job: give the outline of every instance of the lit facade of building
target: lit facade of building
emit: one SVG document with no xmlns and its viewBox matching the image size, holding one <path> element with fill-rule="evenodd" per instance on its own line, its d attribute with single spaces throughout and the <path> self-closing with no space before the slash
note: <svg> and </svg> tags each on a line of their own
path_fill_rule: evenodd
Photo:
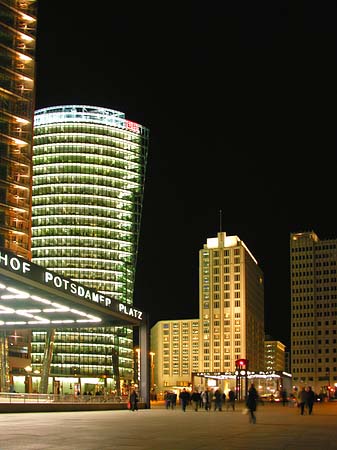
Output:
<svg viewBox="0 0 337 450">
<path fill-rule="evenodd" d="M 264 342 L 265 356 L 265 366 L 264 370 L 268 372 L 271 371 L 286 371 L 285 356 L 285 345 L 279 341 L 272 340 L 267 338 Z"/>
<path fill-rule="evenodd" d="M 35 91 L 35 70 L 36 4 L 36 0 L 9 1 L 3 0 L 0 6 L 0 25 L 1 29 L 0 42 L 0 104 L 0 238 L 0 249 L 7 249 L 24 258 L 31 258 L 31 198 L 32 176 L 32 145 L 33 123 Z M 30 361 L 29 347 L 30 343 L 30 332 L 26 330 L 12 330 L 0 337 L 0 357 L 1 387 L 5 390 L 9 390 L 13 379 L 13 375 L 25 375 L 24 367 L 29 367 Z"/>
<path fill-rule="evenodd" d="M 25 258 L 30 258 L 31 232 L 31 195 L 32 173 L 32 137 L 35 90 L 34 80 L 35 72 L 36 0 L 25 0 L 20 2 L 6 1 L 1 2 L 0 15 L 1 34 L 0 38 L 1 48 L 0 69 L 1 73 L 0 82 L 0 99 L 1 103 L 0 114 L 1 127 L 0 134 L 0 247 L 8 249 Z"/>
<path fill-rule="evenodd" d="M 263 274 L 255 259 L 243 242 L 236 236 L 227 236 L 223 231 L 215 238 L 207 239 L 207 242 L 199 253 L 199 266 L 200 300 L 199 305 L 200 315 L 198 319 L 172 321 L 159 321 L 151 330 L 151 348 L 156 355 L 155 372 L 155 383 L 159 392 L 168 389 L 177 389 L 184 384 L 192 383 L 192 374 L 197 372 L 228 373 L 225 389 L 232 387 L 235 380 L 236 360 L 247 359 L 249 363 L 249 370 L 260 371 L 264 369 L 264 293 Z M 201 379 L 197 383 L 204 383 Z"/>
<path fill-rule="evenodd" d="M 35 263 L 96 290 L 128 305 L 132 305 L 142 207 L 149 132 L 145 127 L 126 119 L 124 113 L 99 107 L 76 105 L 67 105 L 36 110 L 34 125 L 32 258 Z M 81 390 L 91 390 L 103 379 L 105 387 L 119 389 L 119 377 L 128 382 L 133 379 L 133 342 L 132 327 L 55 330 L 55 336 L 49 336 L 47 332 L 35 331 L 32 338 L 32 367 L 38 370 L 42 364 L 45 346 L 51 339 L 55 344 L 49 373 L 58 389 L 59 383 L 67 391 L 72 383 L 81 383 Z"/>
<path fill-rule="evenodd" d="M 219 371 L 223 372 L 235 370 L 235 362 L 240 359 L 245 359 L 249 361 L 249 370 L 259 371 L 264 369 L 264 285 L 262 272 L 257 262 L 244 243 L 236 236 L 227 236 L 225 232 L 221 232 L 214 238 L 210 238 L 199 253 L 200 313 L 201 327 L 200 331 L 201 339 L 200 347 L 201 351 L 201 371 Z"/>
<path fill-rule="evenodd" d="M 154 354 L 154 384 L 159 392 L 170 389 L 180 389 L 187 386 L 191 383 L 191 373 L 199 371 L 199 347 L 200 343 L 199 328 L 199 319 L 191 319 L 187 320 L 170 320 L 157 322 L 151 329 L 151 348 Z"/>
<path fill-rule="evenodd" d="M 291 369 L 295 386 L 300 387 L 310 384 L 317 394 L 321 392 L 326 393 L 329 386 L 334 386 L 337 382 L 337 240 L 320 240 L 316 234 L 312 232 L 294 233 L 290 234 L 291 298 Z"/>
</svg>

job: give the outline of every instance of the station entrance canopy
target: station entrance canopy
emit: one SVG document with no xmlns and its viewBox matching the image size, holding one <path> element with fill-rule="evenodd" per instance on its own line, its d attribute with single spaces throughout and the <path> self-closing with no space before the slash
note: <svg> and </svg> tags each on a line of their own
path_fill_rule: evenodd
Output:
<svg viewBox="0 0 337 450">
<path fill-rule="evenodd" d="M 41 267 L 10 252 L 1 250 L 0 255 L 0 329 L 15 328 L 77 328 L 81 327 L 140 326 L 146 322 L 145 314 L 132 306 L 124 304 L 95 290 Z"/>
</svg>

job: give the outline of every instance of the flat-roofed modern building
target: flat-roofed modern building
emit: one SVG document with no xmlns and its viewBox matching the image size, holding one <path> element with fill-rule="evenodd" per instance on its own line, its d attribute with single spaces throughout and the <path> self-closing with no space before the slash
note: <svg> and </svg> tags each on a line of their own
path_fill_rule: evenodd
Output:
<svg viewBox="0 0 337 450">
<path fill-rule="evenodd" d="M 25 258 L 30 258 L 31 236 L 31 196 L 32 174 L 32 140 L 35 88 L 34 80 L 35 76 L 35 46 L 36 24 L 36 0 L 10 1 L 1 1 L 0 14 L 0 25 L 1 29 L 0 40 L 0 121 L 1 125 L 0 130 L 0 248 L 8 249 Z"/>
<path fill-rule="evenodd" d="M 293 233 L 290 236 L 291 299 L 291 369 L 293 376 L 294 385 L 299 388 L 308 385 L 312 386 L 316 393 L 328 393 L 331 387 L 334 392 L 337 381 L 337 239 L 321 240 L 313 230 L 309 232 Z"/>
<path fill-rule="evenodd" d="M 149 135 L 149 131 L 141 125 L 126 119 L 124 113 L 100 107 L 81 105 L 65 105 L 36 110 L 34 126 L 32 258 L 35 263 L 98 291 L 128 305 L 132 305 L 140 228 Z M 56 330 L 54 336 L 49 336 L 47 332 L 37 331 L 32 334 L 32 367 L 38 370 L 42 362 L 45 346 L 51 339 L 55 344 L 50 370 L 51 381 L 64 387 L 74 383 L 73 379 L 80 383 L 82 390 L 91 391 L 99 389 L 99 380 L 103 380 L 106 388 L 121 389 L 133 380 L 133 337 L 131 327 Z"/>
<path fill-rule="evenodd" d="M 200 364 L 203 371 L 234 371 L 236 367 L 236 360 L 245 359 L 249 361 L 249 370 L 255 371 L 264 370 L 264 287 L 263 274 L 255 258 L 241 239 L 237 236 L 227 236 L 225 232 L 219 232 L 217 237 L 210 238 L 199 253 L 199 263 L 200 302 L 199 306 L 201 323 L 200 328 L 201 343 L 200 344 L 202 359 Z"/>
<path fill-rule="evenodd" d="M 265 356 L 265 366 L 264 370 L 268 372 L 273 371 L 286 371 L 285 356 L 285 352 L 286 346 L 282 342 L 274 340 L 269 336 L 267 336 L 264 342 Z"/>
<path fill-rule="evenodd" d="M 199 307 L 200 315 L 198 319 L 167 321 L 160 321 L 151 328 L 151 349 L 155 355 L 154 381 L 159 393 L 171 389 L 179 390 L 179 386 L 186 386 L 193 382 L 194 374 L 201 373 L 196 382 L 200 388 L 205 387 L 205 380 L 203 374 L 218 374 L 221 379 L 226 379 L 222 388 L 227 390 L 235 385 L 235 372 L 238 360 L 248 360 L 248 368 L 252 371 L 264 371 L 264 291 L 263 274 L 255 259 L 244 243 L 236 236 L 228 236 L 223 231 L 214 238 L 210 238 L 199 253 Z"/>
<path fill-rule="evenodd" d="M 199 361 L 200 353 L 199 319 L 166 320 L 157 322 L 151 329 L 151 349 L 154 354 L 152 380 L 152 387 L 159 391 L 180 389 L 190 385 L 191 381 L 191 373 L 199 371 Z"/>
</svg>

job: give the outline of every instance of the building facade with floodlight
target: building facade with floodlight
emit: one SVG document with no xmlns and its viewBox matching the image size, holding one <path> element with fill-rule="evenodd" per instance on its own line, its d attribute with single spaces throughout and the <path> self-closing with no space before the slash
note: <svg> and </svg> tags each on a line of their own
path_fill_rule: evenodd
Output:
<svg viewBox="0 0 337 450">
<path fill-rule="evenodd" d="M 216 237 L 209 238 L 199 252 L 199 318 L 191 320 L 160 321 L 151 328 L 151 349 L 155 354 L 154 383 L 160 393 L 166 390 L 178 390 L 191 384 L 200 390 L 212 385 L 205 379 L 224 379 L 222 388 L 227 391 L 237 380 L 235 374 L 238 369 L 238 361 L 245 361 L 245 371 L 256 373 L 264 370 L 264 284 L 263 273 L 252 253 L 238 236 L 229 236 L 224 232 L 219 232 Z M 241 381 L 237 389 L 244 389 Z"/>
<path fill-rule="evenodd" d="M 112 298 L 128 306 L 132 307 L 140 227 L 149 136 L 149 130 L 141 125 L 126 119 L 125 113 L 100 107 L 81 105 L 66 105 L 41 109 L 35 112 L 34 129 L 32 248 L 33 262 Z M 133 380 L 133 336 L 131 326 L 115 327 L 76 328 L 33 331 L 32 338 L 32 369 L 43 370 L 44 353 L 47 347 L 53 346 L 53 354 L 50 360 L 49 388 L 56 392 L 71 393 L 75 385 L 81 392 L 114 391 L 120 392 L 127 388 Z"/>
</svg>

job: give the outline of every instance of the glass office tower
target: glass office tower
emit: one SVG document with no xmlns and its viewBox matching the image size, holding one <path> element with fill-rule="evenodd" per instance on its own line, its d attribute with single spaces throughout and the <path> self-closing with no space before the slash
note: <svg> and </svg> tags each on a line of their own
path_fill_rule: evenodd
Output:
<svg viewBox="0 0 337 450">
<path fill-rule="evenodd" d="M 129 305 L 133 304 L 133 292 L 142 207 L 149 132 L 145 127 L 126 119 L 124 113 L 99 107 L 75 105 L 46 108 L 36 111 L 34 124 L 32 260 L 36 263 L 101 292 Z M 33 332 L 32 365 L 35 370 L 41 369 L 46 341 L 53 338 L 54 348 L 50 371 L 55 386 L 63 385 L 65 394 L 73 383 L 81 385 L 81 390 L 92 391 L 98 389 L 103 379 L 105 387 L 118 390 L 123 387 L 118 378 L 128 383 L 133 377 L 133 342 L 132 329 L 125 328 L 63 329 L 56 330 L 54 338 L 48 337 L 47 332 Z"/>
<path fill-rule="evenodd" d="M 30 259 L 31 226 L 32 136 L 34 106 L 35 46 L 36 24 L 36 4 L 35 0 L 12 1 L 2 1 L 0 9 L 0 81 L 0 247 L 10 250 L 23 257 Z"/>
</svg>

